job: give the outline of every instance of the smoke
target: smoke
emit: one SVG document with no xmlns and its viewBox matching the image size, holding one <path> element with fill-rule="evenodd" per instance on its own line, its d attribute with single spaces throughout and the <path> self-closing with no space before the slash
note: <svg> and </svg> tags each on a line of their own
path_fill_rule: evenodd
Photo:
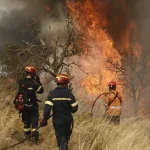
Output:
<svg viewBox="0 0 150 150">
<path fill-rule="evenodd" d="M 149 38 L 150 32 L 149 27 L 150 23 L 149 0 L 141 0 L 143 1 L 137 0 L 102 0 L 100 1 L 96 0 L 92 0 L 91 3 L 93 10 L 100 15 L 99 23 L 103 21 L 100 27 L 107 31 L 110 36 L 113 40 L 114 44 L 117 49 L 121 49 L 122 47 L 126 47 L 129 45 L 126 43 L 137 41 L 143 45 L 147 48 L 149 47 Z M 0 0 L 0 46 L 6 43 L 11 42 L 17 41 L 24 37 L 19 33 L 20 27 L 18 22 L 36 17 L 40 20 L 39 24 L 43 27 L 41 33 L 43 36 L 49 30 L 48 26 L 51 24 L 53 32 L 61 33 L 63 29 L 59 21 L 62 21 L 65 17 L 64 8 L 65 4 L 65 0 L 25 0 Z M 86 0 L 81 0 L 82 5 L 85 5 Z M 106 20 L 103 19 L 106 18 Z M 135 26 L 132 25 L 135 24 Z"/>
<path fill-rule="evenodd" d="M 88 23 L 88 25 L 93 23 L 94 21 L 95 23 L 97 28 L 101 28 L 107 32 L 114 42 L 114 45 L 116 49 L 120 50 L 128 47 L 132 44 L 138 42 L 144 46 L 148 44 L 149 28 L 149 18 L 150 14 L 149 9 L 149 4 L 150 2 L 147 0 L 118 0 L 80 0 L 79 3 L 81 4 L 76 6 L 79 8 L 82 16 L 82 13 L 88 13 L 86 14 L 89 18 Z M 82 11 L 86 9 L 81 6 L 86 6 L 87 4 L 88 2 L 90 5 L 86 11 L 88 12 L 84 12 Z M 93 13 L 94 11 L 94 15 L 96 19 L 98 18 L 98 20 L 94 20 L 95 19 L 91 17 L 90 13 Z M 84 20 L 84 18 L 81 19 Z"/>
<path fill-rule="evenodd" d="M 34 36 L 33 34 L 29 36 L 29 34 L 24 34 L 20 33 L 20 30 L 22 30 L 22 27 L 27 20 L 31 20 L 35 19 L 38 21 L 37 22 L 36 26 L 39 27 L 43 32 L 43 28 L 48 28 L 51 22 L 53 22 L 55 20 L 56 22 L 61 19 L 64 18 L 64 12 L 65 0 L 54 0 L 56 1 L 50 0 L 12 0 L 0 0 L 0 46 L 2 46 L 7 43 L 14 42 L 20 42 L 21 39 L 29 40 L 33 38 Z M 46 23 L 47 18 L 49 19 L 49 23 L 48 20 Z M 58 24 L 57 27 L 59 27 Z"/>
<path fill-rule="evenodd" d="M 149 12 L 150 1 L 148 0 L 141 0 L 143 1 L 138 0 L 136 4 L 136 11 L 138 22 L 137 21 L 138 27 L 138 31 L 137 31 L 139 34 L 139 40 L 141 44 L 142 44 L 144 48 L 148 50 L 149 47 L 150 49 L 149 35 L 150 37 L 150 10 Z"/>
<path fill-rule="evenodd" d="M 23 1 L 19 1 L 15 0 L 13 2 L 10 0 L 1 0 L 0 3 L 0 20 L 4 17 L 9 17 L 12 12 L 16 10 L 23 10 L 26 6 L 24 2 Z M 7 6 L 12 6 L 10 8 Z"/>
<path fill-rule="evenodd" d="M 22 1 L 14 0 L 13 2 L 10 0 L 1 0 L 0 3 L 0 44 L 6 43 L 4 42 L 6 41 L 7 43 L 7 38 L 11 37 L 12 34 L 11 31 L 13 28 L 14 23 L 13 21 L 15 16 L 15 12 L 21 12 L 24 8 L 25 10 L 26 4 Z"/>
<path fill-rule="evenodd" d="M 149 9 L 150 1 L 148 0 L 123 0 L 108 0 L 108 9 L 107 13 L 108 21 L 107 30 L 110 35 L 112 38 L 115 44 L 116 48 L 119 48 L 129 46 L 124 42 L 127 42 L 126 39 L 127 36 L 129 44 L 131 44 L 137 42 L 141 44 L 145 49 L 149 48 L 150 44 L 148 39 L 149 39 L 150 32 L 149 28 L 150 24 L 150 13 Z"/>
<path fill-rule="evenodd" d="M 93 73 L 95 69 L 98 73 L 104 72 L 104 77 L 105 79 L 108 74 L 104 71 L 102 62 L 104 58 L 103 57 L 102 50 L 106 51 L 105 54 L 109 51 L 113 52 L 113 49 L 108 50 L 111 46 L 111 40 L 108 46 L 104 46 L 103 42 L 103 37 L 108 36 L 104 33 L 106 32 L 110 38 L 105 38 L 104 40 L 108 41 L 108 39 L 112 40 L 115 48 L 121 53 L 121 49 L 128 47 L 132 43 L 137 42 L 141 44 L 144 48 L 148 49 L 150 45 L 149 39 L 150 31 L 149 29 L 150 25 L 150 10 L 149 12 L 150 0 L 87 0 L 82 0 L 78 1 L 72 0 L 72 2 L 81 2 L 81 14 L 80 13 L 81 20 L 87 21 L 87 25 L 91 26 L 92 30 L 94 24 L 98 30 L 94 33 L 94 39 L 100 31 L 103 35 L 97 40 L 99 40 L 95 47 L 93 47 L 90 56 L 89 60 L 84 60 L 78 57 L 74 57 L 78 61 L 83 65 L 83 68 L 87 73 Z M 38 20 L 37 25 L 40 29 L 38 32 L 39 36 L 44 37 L 50 30 L 56 34 L 60 34 L 64 31 L 65 9 L 65 0 L 0 0 L 0 47 L 7 43 L 12 42 L 19 42 L 22 40 L 28 41 L 33 39 L 36 32 L 31 35 L 27 33 L 22 34 L 20 31 L 24 20 L 28 20 L 36 18 Z M 76 79 L 78 78 L 83 80 L 86 75 L 81 71 L 77 74 L 77 70 L 74 69 L 74 74 L 76 75 Z M 82 12 L 85 8 L 87 1 L 90 2 L 91 7 L 88 7 L 89 12 Z M 82 90 L 77 92 L 80 95 L 86 94 Z M 86 13 L 89 18 L 84 18 L 82 13 Z M 95 18 L 91 18 L 91 12 L 94 12 Z M 82 81 L 80 80 L 76 83 L 78 84 Z M 107 78 L 111 79 L 109 76 Z M 96 19 L 97 20 L 91 20 Z"/>
<path fill-rule="evenodd" d="M 109 34 L 112 38 L 115 44 L 115 46 L 117 49 L 121 49 L 123 47 L 127 47 L 129 43 L 127 43 L 133 39 L 130 37 L 132 33 L 128 33 L 131 32 L 131 24 L 134 22 L 132 12 L 130 9 L 130 8 L 132 4 L 131 1 L 129 4 L 128 0 L 114 0 L 116 1 L 110 0 L 107 5 L 107 11 L 106 15 L 108 22 L 107 26 L 107 30 Z M 133 34 L 135 34 L 134 32 Z"/>
</svg>

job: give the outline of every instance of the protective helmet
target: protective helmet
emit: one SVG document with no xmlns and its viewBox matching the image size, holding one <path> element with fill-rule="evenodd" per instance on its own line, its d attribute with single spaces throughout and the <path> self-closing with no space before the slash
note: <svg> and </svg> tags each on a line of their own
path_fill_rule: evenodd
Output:
<svg viewBox="0 0 150 150">
<path fill-rule="evenodd" d="M 36 69 L 32 66 L 26 66 L 25 68 L 25 72 L 28 72 L 34 74 L 36 73 Z"/>
<path fill-rule="evenodd" d="M 110 81 L 108 84 L 108 86 L 116 86 L 116 82 L 114 81 Z"/>
<path fill-rule="evenodd" d="M 66 74 L 59 74 L 56 78 L 56 82 L 59 83 L 64 83 L 68 84 L 70 79 L 68 77 Z"/>
</svg>

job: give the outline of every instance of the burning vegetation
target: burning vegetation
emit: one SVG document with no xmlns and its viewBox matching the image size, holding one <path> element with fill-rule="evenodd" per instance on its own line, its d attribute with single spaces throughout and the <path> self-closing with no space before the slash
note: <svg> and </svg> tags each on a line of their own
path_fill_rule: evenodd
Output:
<svg viewBox="0 0 150 150">
<path fill-rule="evenodd" d="M 143 94 L 147 90 L 150 85 L 148 81 L 150 76 L 149 65 L 149 61 L 146 59 L 150 56 L 148 51 L 139 39 L 141 34 L 139 25 L 140 19 L 136 13 L 135 9 L 137 3 L 134 1 L 130 2 L 127 0 L 108 1 L 88 0 L 74 2 L 76 1 L 67 1 L 67 5 L 72 18 L 79 21 L 84 28 L 85 28 L 89 35 L 86 39 L 87 43 L 90 43 L 92 46 L 89 53 L 93 58 L 89 58 L 89 60 L 93 59 L 94 60 L 88 63 L 92 63 L 90 67 L 86 69 L 91 73 L 91 68 L 93 69 L 91 74 L 86 78 L 82 81 L 82 85 L 90 95 L 96 95 L 103 91 L 107 85 L 108 81 L 113 79 L 118 81 L 120 91 L 128 91 L 129 96 L 130 95 L 134 105 L 134 114 L 137 115 L 140 101 L 142 104 Z"/>
<path fill-rule="evenodd" d="M 149 108 L 150 104 L 149 100 L 150 84 L 150 63 L 149 38 L 150 32 L 149 28 L 150 24 L 149 15 L 149 0 L 114 0 L 34 0 L 14 0 L 14 5 L 11 0 L 1 0 L 0 5 L 0 36 L 0 82 L 1 96 L 0 100 L 2 104 L 0 110 L 2 114 L 0 118 L 0 149 L 4 149 L 18 142 L 24 138 L 20 135 L 21 127 L 20 120 L 16 117 L 16 113 L 12 108 L 12 104 L 9 99 L 13 99 L 17 89 L 16 82 L 20 77 L 24 75 L 24 69 L 28 64 L 35 66 L 42 79 L 46 94 L 54 87 L 53 81 L 57 74 L 66 72 L 71 79 L 71 83 L 69 87 L 75 93 L 78 98 L 79 104 L 79 115 L 75 115 L 75 125 L 74 130 L 69 147 L 73 150 L 95 150 L 104 149 L 146 150 L 150 149 L 149 134 L 149 128 L 150 122 L 146 120 L 125 119 L 127 117 L 134 116 L 138 118 L 149 118 Z M 97 118 L 92 116 L 88 113 L 91 108 L 94 98 L 103 93 L 108 91 L 108 82 L 114 79 L 117 83 L 117 89 L 123 96 L 123 105 L 122 118 L 120 126 L 113 126 L 101 117 Z M 45 134 L 52 130 L 52 125 L 49 121 L 49 129 L 40 129 L 40 135 L 39 145 L 32 145 L 24 143 L 15 149 L 47 149 L 57 147 L 55 139 L 52 135 Z M 97 116 L 101 116 L 104 108 L 100 98 L 100 103 L 96 103 L 97 107 L 93 107 Z M 44 95 L 43 101 L 46 100 Z"/>
<path fill-rule="evenodd" d="M 0 36 L 1 42 L 0 42 L 2 55 L 1 56 L 2 72 L 5 74 L 12 74 L 16 76 L 18 72 L 20 76 L 24 67 L 25 66 L 30 63 L 36 66 L 40 72 L 45 72 L 51 76 L 55 77 L 59 72 L 64 71 L 70 75 L 73 83 L 82 83 L 80 84 L 73 84 L 74 90 L 76 93 L 80 93 L 77 89 L 82 88 L 85 93 L 81 96 L 86 95 L 95 96 L 107 90 L 107 85 L 110 80 L 117 80 L 119 92 L 126 91 L 127 94 L 123 95 L 130 97 L 137 106 L 140 100 L 137 99 L 146 99 L 139 96 L 149 88 L 149 82 L 145 82 L 149 79 L 149 62 L 147 58 L 149 54 L 146 48 L 148 44 L 141 38 L 143 34 L 141 30 L 142 26 L 140 21 L 142 20 L 140 16 L 145 16 L 147 11 L 138 11 L 137 8 L 141 9 L 140 5 L 140 1 L 118 0 L 100 0 L 58 1 L 54 2 L 46 0 L 45 1 L 37 0 L 39 1 L 34 0 L 30 3 L 16 0 L 16 4 L 19 8 L 14 7 L 8 12 L 7 17 L 2 15 L 1 20 L 0 31 L 7 33 L 5 36 Z M 4 11 L 6 10 L 1 8 L 10 2 L 4 1 L 0 9 Z M 14 24 L 14 29 L 10 28 L 9 24 Z M 146 0 L 141 4 L 146 5 Z M 17 63 L 12 64 L 12 59 Z M 22 12 L 22 16 L 20 18 L 20 12 Z M 86 96 L 83 98 L 87 99 Z M 14 53 L 15 57 L 12 54 Z"/>
</svg>

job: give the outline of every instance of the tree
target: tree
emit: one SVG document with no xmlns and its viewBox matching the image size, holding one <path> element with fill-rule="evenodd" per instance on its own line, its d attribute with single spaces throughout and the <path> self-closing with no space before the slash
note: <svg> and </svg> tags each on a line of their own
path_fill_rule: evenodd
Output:
<svg viewBox="0 0 150 150">
<path fill-rule="evenodd" d="M 108 64 L 107 68 L 112 71 L 117 73 L 119 77 L 121 80 L 123 86 L 128 92 L 134 104 L 134 115 L 137 116 L 138 116 L 138 107 L 139 101 L 140 101 L 142 96 L 144 96 L 145 91 L 149 86 L 150 88 L 150 65 L 149 58 L 150 54 L 149 52 L 145 50 L 129 48 L 129 49 L 124 50 L 124 52 L 122 52 L 121 59 L 121 63 L 113 61 L 115 60 L 109 59 L 107 60 L 107 64 Z"/>
<path fill-rule="evenodd" d="M 34 19 L 34 21 L 29 20 L 24 22 L 28 25 L 23 25 L 23 33 L 30 33 L 29 35 L 33 33 L 35 34 L 31 36 L 28 37 L 32 37 L 29 41 L 23 40 L 19 41 L 21 42 L 11 44 L 7 44 L 3 50 L 0 58 L 2 67 L 4 72 L 5 72 L 9 75 L 14 78 L 22 76 L 25 66 L 29 65 L 33 65 L 37 68 L 39 72 L 45 72 L 54 77 L 63 70 L 68 70 L 68 67 L 72 65 L 77 65 L 81 70 L 81 66 L 73 61 L 68 61 L 69 58 L 74 55 L 80 55 L 84 53 L 84 51 L 88 49 L 90 47 L 86 44 L 86 40 L 85 38 L 87 33 L 84 31 L 82 26 L 79 26 L 77 29 L 72 20 L 68 15 L 66 19 L 66 26 L 65 24 L 63 35 L 56 37 L 55 38 L 54 34 L 50 31 L 49 37 L 44 38 L 44 40 L 40 38 L 39 33 L 40 33 L 40 29 L 38 25 L 39 20 Z M 45 41 L 50 41 L 47 45 Z"/>
</svg>

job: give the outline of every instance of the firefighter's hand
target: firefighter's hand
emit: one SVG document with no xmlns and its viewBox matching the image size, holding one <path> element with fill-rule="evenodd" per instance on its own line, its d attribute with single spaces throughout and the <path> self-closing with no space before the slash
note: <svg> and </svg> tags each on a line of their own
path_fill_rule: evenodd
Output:
<svg viewBox="0 0 150 150">
<path fill-rule="evenodd" d="M 48 124 L 47 120 L 45 120 L 43 119 L 40 123 L 40 127 L 43 127 L 48 125 Z"/>
</svg>

